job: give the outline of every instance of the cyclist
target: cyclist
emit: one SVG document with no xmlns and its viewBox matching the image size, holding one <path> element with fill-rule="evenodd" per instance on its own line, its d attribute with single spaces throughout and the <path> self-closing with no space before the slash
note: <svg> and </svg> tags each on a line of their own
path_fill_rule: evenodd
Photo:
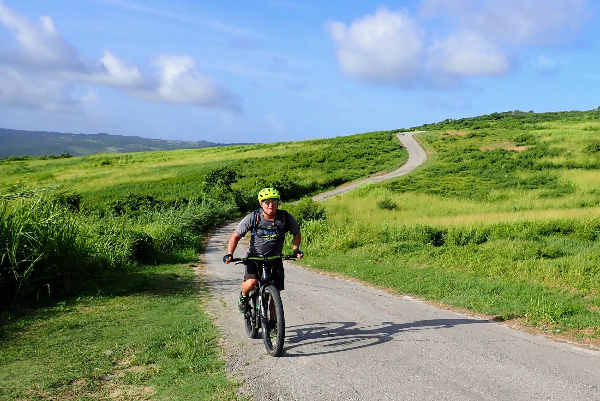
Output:
<svg viewBox="0 0 600 401">
<path fill-rule="evenodd" d="M 303 258 L 303 253 L 299 248 L 301 241 L 300 227 L 291 214 L 286 211 L 278 209 L 280 198 L 279 192 L 274 188 L 263 188 L 258 194 L 260 209 L 247 215 L 237 227 L 228 242 L 227 253 L 223 258 L 223 262 L 229 264 L 239 241 L 251 230 L 251 236 L 248 257 L 267 257 L 280 255 L 283 248 L 285 233 L 290 232 L 293 236 L 293 254 L 298 258 Z M 245 268 L 245 273 L 238 304 L 238 308 L 241 313 L 245 313 L 248 305 L 248 294 L 258 283 L 259 276 L 258 271 L 259 263 L 268 263 L 265 261 L 248 261 Z M 284 289 L 284 272 L 281 258 L 277 258 L 272 261 L 272 272 L 277 287 L 280 291 Z"/>
</svg>

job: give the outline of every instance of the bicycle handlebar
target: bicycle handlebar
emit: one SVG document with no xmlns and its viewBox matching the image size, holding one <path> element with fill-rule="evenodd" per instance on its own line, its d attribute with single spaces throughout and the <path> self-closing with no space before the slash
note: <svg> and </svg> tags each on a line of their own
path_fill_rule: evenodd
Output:
<svg viewBox="0 0 600 401">
<path fill-rule="evenodd" d="M 293 254 L 289 255 L 285 255 L 281 254 L 280 255 L 267 257 L 256 257 L 236 258 L 232 258 L 230 262 L 239 262 L 243 263 L 250 260 L 255 261 L 261 261 L 266 262 L 275 260 L 279 259 L 288 260 L 293 260 L 297 259 L 297 256 Z"/>
</svg>

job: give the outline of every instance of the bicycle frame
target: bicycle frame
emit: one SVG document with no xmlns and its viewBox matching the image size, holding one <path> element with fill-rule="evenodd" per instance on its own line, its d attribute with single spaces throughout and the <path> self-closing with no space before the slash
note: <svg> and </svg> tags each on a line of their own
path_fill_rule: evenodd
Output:
<svg viewBox="0 0 600 401">
<path fill-rule="evenodd" d="M 250 261 L 261 262 L 264 263 L 257 263 L 259 277 L 257 286 L 251 290 L 248 295 L 250 299 L 248 303 L 249 307 L 244 314 L 245 325 L 247 334 L 251 338 L 256 338 L 259 328 L 261 328 L 264 342 L 267 353 L 273 356 L 279 356 L 283 349 L 283 344 L 285 336 L 285 322 L 283 306 L 279 292 L 272 277 L 272 262 L 276 260 L 289 260 L 296 259 L 295 255 L 287 255 L 289 256 L 277 255 L 279 256 L 261 258 L 257 257 L 252 257 L 232 259 L 238 263 L 246 264 Z"/>
<path fill-rule="evenodd" d="M 249 292 L 248 297 L 253 298 L 255 297 L 258 302 L 257 308 L 259 312 L 259 316 L 256 316 L 256 310 L 252 310 L 252 319 L 255 326 L 257 328 L 265 327 L 265 322 L 267 321 L 266 310 L 264 306 L 264 289 L 269 285 L 275 284 L 271 278 L 272 271 L 272 266 L 268 263 L 278 259 L 282 259 L 286 260 L 286 257 L 282 255 L 272 257 L 265 258 L 255 257 L 249 257 L 240 259 L 238 263 L 246 264 L 248 261 L 265 262 L 258 264 L 259 274 L 260 275 L 257 286 Z"/>
</svg>

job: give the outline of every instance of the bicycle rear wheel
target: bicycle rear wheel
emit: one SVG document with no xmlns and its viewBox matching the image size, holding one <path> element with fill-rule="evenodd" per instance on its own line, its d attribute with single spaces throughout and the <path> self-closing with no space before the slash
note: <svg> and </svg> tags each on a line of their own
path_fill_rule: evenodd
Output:
<svg viewBox="0 0 600 401">
<path fill-rule="evenodd" d="M 283 307 L 279 292 L 274 286 L 270 285 L 265 288 L 263 301 L 266 314 L 266 319 L 263 315 L 262 334 L 265 347 L 268 354 L 276 357 L 281 355 L 285 336 L 285 324 Z"/>
<path fill-rule="evenodd" d="M 246 331 L 248 337 L 253 339 L 257 338 L 258 331 L 257 322 L 256 316 L 258 313 L 256 306 L 256 296 L 251 296 L 249 300 L 247 310 L 244 315 L 244 320 Z"/>
</svg>

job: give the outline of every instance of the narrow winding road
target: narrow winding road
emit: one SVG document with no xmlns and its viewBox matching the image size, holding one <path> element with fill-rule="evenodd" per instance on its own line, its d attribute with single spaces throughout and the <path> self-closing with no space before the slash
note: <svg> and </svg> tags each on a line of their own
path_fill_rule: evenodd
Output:
<svg viewBox="0 0 600 401">
<path fill-rule="evenodd" d="M 273 358 L 266 355 L 261 339 L 252 340 L 246 337 L 242 317 L 236 306 L 244 266 L 221 263 L 226 244 L 237 223 L 232 223 L 214 232 L 207 247 L 201 273 L 209 285 L 212 296 L 206 307 L 222 333 L 225 356 L 231 377 L 243 381 L 242 394 L 261 400 L 542 400 L 600 400 L 600 353 L 509 328 L 504 325 L 437 308 L 407 296 L 398 296 L 352 281 L 338 278 L 286 263 L 286 289 L 282 293 L 286 317 L 286 336 L 285 351 L 282 357 Z M 409 162 L 419 166 L 424 160 L 425 154 L 419 146 L 412 148 L 412 133 L 398 135 L 410 152 Z M 241 243 L 235 255 L 245 255 L 245 246 Z M 405 166 L 392 174 L 402 174 L 411 169 Z"/>
</svg>

